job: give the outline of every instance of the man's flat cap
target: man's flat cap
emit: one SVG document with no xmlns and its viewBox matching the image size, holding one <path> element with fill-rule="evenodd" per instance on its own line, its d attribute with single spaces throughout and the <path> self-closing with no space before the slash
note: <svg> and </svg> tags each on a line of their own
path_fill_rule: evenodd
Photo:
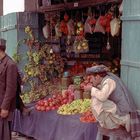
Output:
<svg viewBox="0 0 140 140">
<path fill-rule="evenodd" d="M 97 66 L 93 66 L 91 67 L 86 69 L 86 74 L 100 73 L 107 72 L 110 70 L 104 65 L 95 65 Z"/>
</svg>

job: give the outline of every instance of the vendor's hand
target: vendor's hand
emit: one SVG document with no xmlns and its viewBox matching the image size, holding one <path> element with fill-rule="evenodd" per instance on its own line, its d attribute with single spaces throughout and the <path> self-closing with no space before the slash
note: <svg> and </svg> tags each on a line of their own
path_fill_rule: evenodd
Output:
<svg viewBox="0 0 140 140">
<path fill-rule="evenodd" d="M 9 111 L 4 109 L 1 109 L 0 113 L 0 117 L 3 118 L 7 118 L 9 114 Z"/>
<path fill-rule="evenodd" d="M 87 84 L 84 88 L 85 91 L 91 91 L 92 85 L 93 84 Z"/>
</svg>

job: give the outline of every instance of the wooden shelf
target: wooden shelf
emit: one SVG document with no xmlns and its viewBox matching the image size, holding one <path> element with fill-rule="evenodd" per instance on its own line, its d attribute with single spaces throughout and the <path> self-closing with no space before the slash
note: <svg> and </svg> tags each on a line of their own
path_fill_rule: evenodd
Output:
<svg viewBox="0 0 140 140">
<path fill-rule="evenodd" d="M 111 3 L 115 2 L 119 3 L 123 0 L 81 0 L 83 1 L 73 2 L 59 4 L 48 6 L 41 6 L 38 8 L 38 12 L 44 12 L 42 13 L 46 12 L 59 11 L 70 10 L 74 9 L 78 9 L 86 7 L 93 6 L 105 3 Z"/>
</svg>

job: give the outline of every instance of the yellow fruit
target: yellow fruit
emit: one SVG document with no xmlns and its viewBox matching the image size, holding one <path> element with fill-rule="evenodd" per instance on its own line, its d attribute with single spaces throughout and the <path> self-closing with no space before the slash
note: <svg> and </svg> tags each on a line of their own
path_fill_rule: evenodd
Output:
<svg viewBox="0 0 140 140">
<path fill-rule="evenodd" d="M 80 32 L 78 29 L 76 32 L 77 35 L 81 33 Z"/>
<path fill-rule="evenodd" d="M 77 50 L 81 50 L 81 46 L 79 44 L 77 47 Z"/>
<path fill-rule="evenodd" d="M 79 31 L 83 31 L 83 28 L 81 27 L 80 26 Z"/>
<path fill-rule="evenodd" d="M 79 28 L 83 25 L 82 24 L 81 22 L 78 22 L 77 25 Z"/>
</svg>

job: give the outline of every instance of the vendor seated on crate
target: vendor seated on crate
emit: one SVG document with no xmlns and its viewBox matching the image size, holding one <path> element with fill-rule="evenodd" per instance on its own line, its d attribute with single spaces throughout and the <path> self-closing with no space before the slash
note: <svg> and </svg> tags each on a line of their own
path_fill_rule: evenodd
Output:
<svg viewBox="0 0 140 140">
<path fill-rule="evenodd" d="M 130 97 L 130 93 L 124 84 L 119 77 L 118 77 L 112 73 L 108 72 L 108 68 L 106 66 L 102 65 L 97 65 L 86 69 L 86 74 L 90 77 L 92 84 L 89 84 L 83 88 L 87 91 L 91 90 L 91 94 L 92 101 L 91 105 L 92 111 L 96 119 L 99 123 L 101 127 L 108 129 L 113 129 L 118 128 L 121 126 L 123 126 L 127 131 L 128 133 L 130 130 L 130 117 L 129 113 L 134 111 L 136 108 L 133 102 L 132 97 Z"/>
</svg>

